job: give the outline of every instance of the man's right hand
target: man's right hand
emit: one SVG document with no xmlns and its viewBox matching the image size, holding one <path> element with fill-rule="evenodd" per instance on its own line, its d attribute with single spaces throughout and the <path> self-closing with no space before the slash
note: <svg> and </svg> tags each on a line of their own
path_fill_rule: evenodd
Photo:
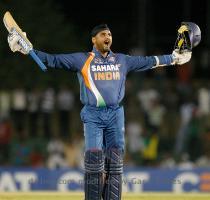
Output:
<svg viewBox="0 0 210 200">
<path fill-rule="evenodd" d="M 13 33 L 9 33 L 8 38 L 9 48 L 10 46 L 11 51 L 15 52 L 18 51 L 25 55 L 28 54 L 31 49 L 31 47 L 27 48 L 23 48 L 23 47 L 20 42 L 22 40 L 21 36 L 14 32 Z M 26 34 L 25 32 L 23 33 L 25 36 L 26 38 Z"/>
</svg>

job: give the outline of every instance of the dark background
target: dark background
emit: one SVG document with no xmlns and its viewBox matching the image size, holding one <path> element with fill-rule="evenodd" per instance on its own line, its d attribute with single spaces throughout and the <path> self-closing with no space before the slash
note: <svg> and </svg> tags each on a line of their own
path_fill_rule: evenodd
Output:
<svg viewBox="0 0 210 200">
<path fill-rule="evenodd" d="M 93 27 L 101 23 L 107 23 L 112 32 L 113 38 L 112 51 L 135 55 L 149 55 L 170 54 L 173 50 L 177 35 L 177 31 L 182 21 L 192 21 L 200 26 L 202 33 L 202 40 L 198 47 L 193 49 L 193 55 L 189 66 L 175 67 L 166 67 L 158 71 L 152 70 L 141 73 L 134 73 L 128 76 L 128 80 L 131 80 L 132 88 L 136 88 L 133 94 L 140 88 L 139 83 L 144 83 L 143 77 L 155 80 L 158 79 L 168 79 L 176 81 L 187 74 L 189 81 L 199 80 L 204 81 L 208 81 L 210 72 L 210 36 L 210 12 L 210 0 L 204 0 L 200 1 L 194 0 L 178 0 L 174 1 L 156 0 L 107 1 L 103 1 L 41 0 L 0 0 L 0 9 L 2 17 L 7 10 L 11 12 L 13 16 L 21 28 L 26 32 L 29 39 L 36 49 L 52 53 L 72 53 L 78 51 L 91 51 L 92 47 L 90 33 Z M 1 37 L 0 48 L 0 89 L 6 90 L 14 89 L 18 87 L 28 90 L 35 88 L 41 88 L 52 87 L 57 90 L 63 85 L 68 85 L 79 99 L 79 86 L 76 74 L 62 70 L 53 70 L 49 69 L 48 73 L 43 73 L 34 61 L 28 56 L 11 52 L 7 42 L 7 37 L 8 33 L 2 22 L 0 26 L 0 33 Z"/>
<path fill-rule="evenodd" d="M 67 53 L 77 51 L 90 51 L 92 48 L 90 34 L 91 29 L 96 25 L 102 23 L 107 23 L 111 30 L 113 35 L 113 42 L 112 51 L 117 52 L 146 55 L 159 54 L 169 54 L 173 49 L 177 34 L 177 30 L 182 21 L 191 21 L 197 23 L 200 27 L 202 31 L 202 41 L 199 46 L 193 50 L 193 59 L 197 66 L 194 70 L 193 77 L 198 78 L 208 78 L 209 71 L 209 48 L 210 44 L 209 33 L 210 15 L 208 11 L 210 8 L 210 4 L 208 0 L 197 1 L 193 0 L 160 1 L 152 0 L 114 1 L 78 1 L 56 0 L 34 0 L 30 1 L 22 0 L 11 1 L 3 0 L 0 3 L 0 9 L 3 17 L 4 12 L 7 10 L 11 11 L 18 24 L 26 31 L 29 38 L 32 41 L 34 48 L 52 53 Z M 52 80 L 52 75 L 43 75 L 35 64 L 28 58 L 21 59 L 24 56 L 17 54 L 11 54 L 7 42 L 7 32 L 2 23 L 0 27 L 1 43 L 0 49 L 1 53 L 0 58 L 0 78 L 5 80 L 5 87 L 12 87 L 11 80 L 16 81 L 18 75 L 22 75 L 24 70 L 29 76 L 35 74 L 39 77 L 38 82 L 42 85 L 51 82 L 58 84 L 63 81 L 68 81 L 68 77 L 64 78 L 66 76 L 63 72 L 55 72 L 56 76 L 56 80 Z M 25 77 L 17 82 L 26 86 L 33 85 L 32 80 Z M 170 77 L 174 77 L 174 73 L 170 71 L 166 73 Z M 31 65 L 34 67 L 27 67 Z M 57 75 L 61 73 L 61 76 Z"/>
<path fill-rule="evenodd" d="M 160 0 L 161 1 L 150 0 L 114 1 L 86 1 L 82 2 L 62 1 L 55 1 L 61 6 L 60 11 L 64 13 L 66 18 L 73 22 L 77 27 L 79 24 L 78 30 L 78 34 L 84 33 L 84 32 L 88 34 L 93 26 L 102 23 L 107 23 L 110 27 L 113 33 L 114 39 L 113 48 L 119 51 L 128 52 L 133 47 L 140 47 L 145 48 L 148 52 L 152 52 L 156 48 L 165 49 L 165 51 L 172 50 L 174 42 L 176 38 L 176 30 L 182 21 L 191 21 L 197 23 L 202 30 L 203 38 L 201 45 L 205 47 L 207 46 L 207 39 L 206 35 L 208 30 L 207 26 L 209 17 L 207 12 L 209 4 L 207 0 L 200 1 L 192 0 L 184 0 L 170 1 Z"/>
</svg>

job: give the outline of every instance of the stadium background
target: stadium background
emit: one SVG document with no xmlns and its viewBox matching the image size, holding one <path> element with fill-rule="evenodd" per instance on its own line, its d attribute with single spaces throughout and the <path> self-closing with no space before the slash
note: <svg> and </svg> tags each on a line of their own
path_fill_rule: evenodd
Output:
<svg viewBox="0 0 210 200">
<path fill-rule="evenodd" d="M 210 184 L 210 84 L 209 80 L 210 68 L 209 48 L 210 44 L 210 12 L 210 2 L 206 0 L 201 1 L 189 0 L 175 1 L 135 0 L 126 2 L 116 1 L 108 2 L 90 1 L 78 2 L 54 0 L 9 1 L 4 0 L 0 1 L 0 8 L 2 15 L 7 10 L 11 11 L 15 19 L 27 34 L 34 45 L 34 48 L 52 53 L 61 53 L 91 50 L 90 31 L 96 24 L 107 23 L 113 34 L 113 51 L 138 55 L 171 54 L 177 35 L 177 29 L 182 21 L 192 21 L 198 24 L 202 31 L 202 41 L 199 46 L 194 49 L 191 62 L 180 67 L 166 67 L 142 73 L 135 73 L 128 76 L 124 101 L 126 116 L 126 128 L 125 185 L 127 190 L 134 191 L 197 191 L 210 192 Z M 47 189 L 56 190 L 81 189 L 80 179 L 73 179 L 81 176 L 83 164 L 83 136 L 79 113 L 82 106 L 79 100 L 79 86 L 76 75 L 63 70 L 51 70 L 47 73 L 43 73 L 30 58 L 10 51 L 7 42 L 7 33 L 2 23 L 0 27 L 1 42 L 0 49 L 0 162 L 0 190 L 26 190 Z M 55 170 L 52 177 L 48 169 Z M 138 174 L 139 180 L 132 179 Z M 160 179 L 164 173 L 166 179 Z M 154 181 L 151 177 L 158 177 Z M 144 185 L 143 181 L 150 182 Z M 189 184 L 184 186 L 185 182 Z"/>
</svg>

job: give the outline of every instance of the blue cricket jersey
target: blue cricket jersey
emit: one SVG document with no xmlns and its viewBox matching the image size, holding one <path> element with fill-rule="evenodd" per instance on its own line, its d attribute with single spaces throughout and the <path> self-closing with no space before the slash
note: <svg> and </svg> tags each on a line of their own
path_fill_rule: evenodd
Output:
<svg viewBox="0 0 210 200">
<path fill-rule="evenodd" d="M 171 55 L 154 56 L 131 56 L 119 53 L 113 53 L 111 50 L 106 57 L 102 56 L 99 51 L 93 48 L 92 52 L 83 52 L 67 54 L 50 54 L 43 52 L 35 50 L 38 57 L 48 66 L 54 68 L 64 68 L 72 71 L 77 72 L 78 77 L 80 85 L 80 98 L 81 102 L 85 105 L 90 105 L 98 107 L 109 106 L 115 106 L 119 104 L 122 100 L 124 96 L 125 90 L 125 83 L 128 72 L 133 71 L 142 71 L 150 69 L 157 65 L 170 65 L 174 62 Z"/>
</svg>

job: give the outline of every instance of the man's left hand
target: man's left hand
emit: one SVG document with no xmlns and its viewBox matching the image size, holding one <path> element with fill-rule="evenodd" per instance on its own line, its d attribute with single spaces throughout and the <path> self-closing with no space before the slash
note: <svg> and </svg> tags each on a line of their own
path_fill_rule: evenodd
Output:
<svg viewBox="0 0 210 200">
<path fill-rule="evenodd" d="M 192 52 L 190 51 L 185 51 L 181 53 L 180 54 L 178 50 L 174 50 L 172 53 L 173 61 L 174 61 L 173 64 L 182 65 L 190 61 L 192 54 Z"/>
</svg>

